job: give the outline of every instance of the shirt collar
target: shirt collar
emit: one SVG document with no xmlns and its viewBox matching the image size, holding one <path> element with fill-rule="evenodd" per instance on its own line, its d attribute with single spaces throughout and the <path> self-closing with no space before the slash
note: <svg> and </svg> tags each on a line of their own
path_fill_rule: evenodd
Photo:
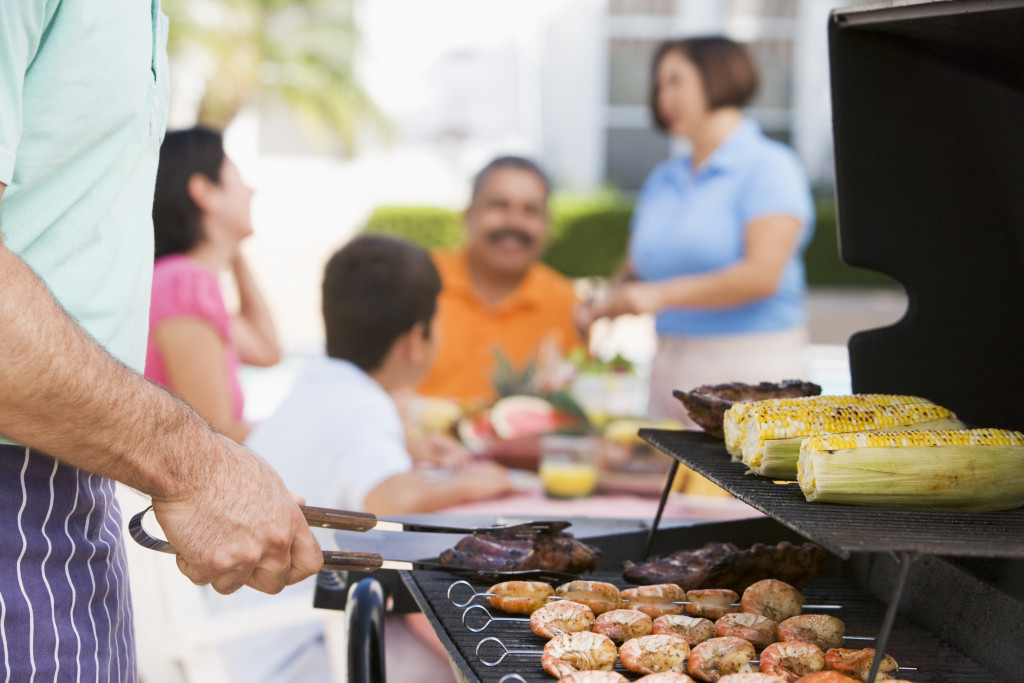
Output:
<svg viewBox="0 0 1024 683">
<path fill-rule="evenodd" d="M 535 307 L 543 303 L 545 296 L 543 285 L 539 278 L 536 264 L 531 265 L 519 286 L 509 295 L 495 304 L 491 305 L 485 303 L 476 290 L 471 277 L 468 262 L 468 252 L 464 249 L 456 253 L 455 266 L 448 272 L 444 286 L 452 291 L 470 297 L 481 305 L 496 310 L 503 310 L 517 308 L 530 308 Z"/>
<path fill-rule="evenodd" d="M 757 122 L 745 116 L 740 123 L 714 151 L 698 171 L 696 177 L 700 177 L 710 173 L 725 171 L 742 163 L 749 152 L 752 142 L 762 135 L 761 129 Z M 692 154 L 685 154 L 679 158 L 673 169 L 674 180 L 683 185 L 691 183 L 695 178 L 692 169 Z"/>
</svg>

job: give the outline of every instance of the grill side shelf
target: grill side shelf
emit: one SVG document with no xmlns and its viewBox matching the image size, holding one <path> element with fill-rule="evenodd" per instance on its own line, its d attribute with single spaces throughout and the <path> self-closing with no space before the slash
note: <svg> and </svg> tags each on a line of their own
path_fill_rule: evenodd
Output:
<svg viewBox="0 0 1024 683">
<path fill-rule="evenodd" d="M 807 502 L 796 483 L 775 483 L 770 479 L 748 473 L 744 464 L 732 462 L 722 442 L 701 431 L 640 429 L 639 436 L 659 450 L 698 472 L 736 497 L 840 557 L 848 560 L 852 553 L 871 552 L 903 552 L 950 556 L 1024 558 L 1024 509 L 994 512 L 856 506 Z"/>
</svg>

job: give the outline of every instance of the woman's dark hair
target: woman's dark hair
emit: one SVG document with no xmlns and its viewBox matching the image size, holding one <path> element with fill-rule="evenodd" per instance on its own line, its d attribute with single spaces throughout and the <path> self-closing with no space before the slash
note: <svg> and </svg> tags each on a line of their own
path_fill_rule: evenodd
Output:
<svg viewBox="0 0 1024 683">
<path fill-rule="evenodd" d="M 396 339 L 418 322 L 425 323 L 424 335 L 428 338 L 441 286 L 440 277 L 428 253 L 414 244 L 393 238 L 376 235 L 363 235 L 355 238 L 331 257 L 326 265 L 322 287 L 322 308 L 325 326 L 328 356 L 350 361 L 368 373 L 378 369 Z"/>
<path fill-rule="evenodd" d="M 649 105 L 656 127 L 663 131 L 667 131 L 667 126 L 658 109 L 659 88 L 657 78 L 657 71 L 663 58 L 670 52 L 677 51 L 694 64 L 700 74 L 709 109 L 713 110 L 728 106 L 743 107 L 753 96 L 758 88 L 759 78 L 757 68 L 746 46 L 721 36 L 708 36 L 666 41 L 660 45 L 653 59 Z"/>
<path fill-rule="evenodd" d="M 188 183 L 193 174 L 201 173 L 216 183 L 220 183 L 220 173 L 225 157 L 222 136 L 213 130 L 197 127 L 167 133 L 160 150 L 154 197 L 153 214 L 155 237 L 155 259 L 168 255 L 188 252 L 202 241 L 204 237 L 199 209 L 189 194 Z"/>
</svg>

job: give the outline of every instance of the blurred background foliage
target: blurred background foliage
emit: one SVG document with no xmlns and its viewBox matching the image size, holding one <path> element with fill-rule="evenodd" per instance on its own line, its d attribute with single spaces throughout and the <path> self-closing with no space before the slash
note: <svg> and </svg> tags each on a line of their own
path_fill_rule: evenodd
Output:
<svg viewBox="0 0 1024 683">
<path fill-rule="evenodd" d="M 543 261 L 568 277 L 610 277 L 615 273 L 626 251 L 633 203 L 629 196 L 607 189 L 587 195 L 555 193 L 550 202 L 551 224 L 548 247 Z M 898 287 L 897 283 L 885 275 L 847 265 L 839 257 L 834 196 L 830 190 L 824 189 L 815 193 L 817 227 L 814 236 L 805 253 L 805 263 L 808 281 L 811 286 L 833 286 L 840 287 L 863 286 Z M 464 236 L 460 212 L 443 208 L 422 206 L 381 206 L 374 210 L 363 229 L 367 232 L 390 235 L 410 240 L 428 249 L 451 248 L 462 244 Z"/>
<path fill-rule="evenodd" d="M 223 131 L 244 107 L 266 100 L 285 104 L 311 137 L 328 135 L 336 139 L 346 154 L 352 153 L 357 134 L 367 126 L 386 136 L 390 133 L 390 123 L 357 80 L 354 62 L 361 40 L 353 15 L 358 0 L 163 0 L 162 6 L 170 21 L 168 48 L 173 76 L 176 62 L 187 62 L 205 76 L 196 114 L 197 123 Z"/>
</svg>

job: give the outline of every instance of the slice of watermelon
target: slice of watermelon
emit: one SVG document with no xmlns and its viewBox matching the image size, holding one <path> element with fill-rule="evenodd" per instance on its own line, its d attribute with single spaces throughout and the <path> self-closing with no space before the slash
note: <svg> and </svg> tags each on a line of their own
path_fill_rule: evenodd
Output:
<svg viewBox="0 0 1024 683">
<path fill-rule="evenodd" d="M 469 449 L 474 452 L 479 452 L 485 449 L 490 441 L 496 437 L 491 424 L 490 416 L 488 411 L 484 411 L 472 418 L 466 417 L 459 420 L 456 430 L 461 442 Z"/>
<path fill-rule="evenodd" d="M 501 439 L 508 439 L 532 436 L 553 432 L 568 426 L 577 424 L 578 420 L 556 409 L 551 403 L 539 397 L 518 395 L 502 398 L 493 405 L 490 411 L 490 422 L 495 434 Z"/>
</svg>

